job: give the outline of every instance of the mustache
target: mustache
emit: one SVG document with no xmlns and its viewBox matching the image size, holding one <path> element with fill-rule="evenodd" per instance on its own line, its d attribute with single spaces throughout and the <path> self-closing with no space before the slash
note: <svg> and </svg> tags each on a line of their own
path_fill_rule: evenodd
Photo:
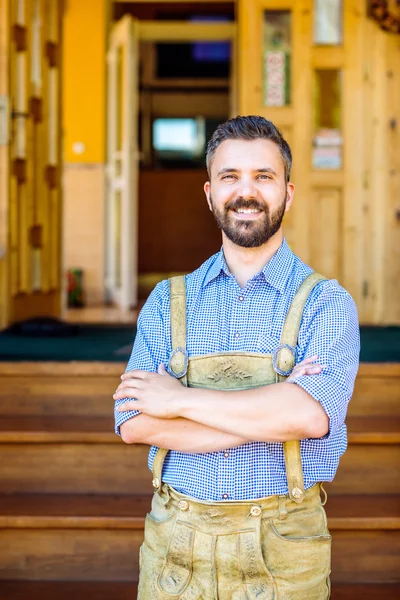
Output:
<svg viewBox="0 0 400 600">
<path fill-rule="evenodd" d="M 254 199 L 247 200 L 241 197 L 240 197 L 228 203 L 225 208 L 227 210 L 231 210 L 236 211 L 240 209 L 254 209 L 266 212 L 266 207 L 261 203 Z"/>
</svg>

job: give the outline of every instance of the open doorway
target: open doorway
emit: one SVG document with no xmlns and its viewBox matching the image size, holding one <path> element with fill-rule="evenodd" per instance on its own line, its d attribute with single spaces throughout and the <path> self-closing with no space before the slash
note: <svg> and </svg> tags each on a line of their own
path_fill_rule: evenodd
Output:
<svg viewBox="0 0 400 600">
<path fill-rule="evenodd" d="M 233 3 L 209 4 L 115 5 L 113 18 L 117 21 L 111 30 L 109 56 L 108 158 L 106 256 L 106 300 L 126 309 L 145 299 L 157 282 L 174 274 L 191 272 L 220 247 L 220 236 L 205 201 L 203 186 L 207 178 L 204 159 L 206 143 L 217 125 L 235 113 L 235 31 Z"/>
</svg>

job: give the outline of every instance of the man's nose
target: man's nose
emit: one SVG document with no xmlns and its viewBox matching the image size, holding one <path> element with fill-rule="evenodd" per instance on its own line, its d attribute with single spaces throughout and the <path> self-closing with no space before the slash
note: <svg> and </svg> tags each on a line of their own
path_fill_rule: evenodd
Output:
<svg viewBox="0 0 400 600">
<path fill-rule="evenodd" d="M 245 199 L 256 198 L 257 196 L 257 189 L 252 178 L 244 178 L 242 179 L 241 179 L 239 187 L 237 191 L 238 191 L 239 195 Z"/>
</svg>

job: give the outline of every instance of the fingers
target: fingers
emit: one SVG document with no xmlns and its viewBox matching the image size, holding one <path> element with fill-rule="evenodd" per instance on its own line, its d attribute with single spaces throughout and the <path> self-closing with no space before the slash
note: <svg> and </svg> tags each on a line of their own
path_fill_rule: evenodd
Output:
<svg viewBox="0 0 400 600">
<path fill-rule="evenodd" d="M 292 372 L 286 381 L 291 382 L 297 378 L 306 375 L 313 375 L 321 373 L 324 368 L 327 368 L 326 365 L 316 364 L 310 364 L 314 359 L 319 357 L 309 357 L 294 367 Z"/>
<path fill-rule="evenodd" d="M 141 388 L 138 387 L 128 386 L 121 387 L 122 384 L 120 384 L 116 391 L 113 395 L 113 399 L 115 400 L 127 398 L 136 398 L 139 394 L 140 396 Z"/>
<path fill-rule="evenodd" d="M 129 380 L 125 380 L 120 383 L 117 388 L 116 391 L 117 392 L 121 390 L 127 390 L 128 388 L 141 389 L 145 386 L 144 385 L 143 380 L 133 379 Z"/>
<path fill-rule="evenodd" d="M 121 380 L 123 381 L 133 379 L 139 379 L 143 380 L 148 378 L 148 377 L 152 375 L 153 374 L 146 371 L 140 370 L 133 370 L 125 373 L 121 375 Z"/>
<path fill-rule="evenodd" d="M 168 373 L 165 368 L 164 364 L 162 363 L 161 363 L 158 368 L 157 373 L 160 375 L 167 375 Z"/>
</svg>

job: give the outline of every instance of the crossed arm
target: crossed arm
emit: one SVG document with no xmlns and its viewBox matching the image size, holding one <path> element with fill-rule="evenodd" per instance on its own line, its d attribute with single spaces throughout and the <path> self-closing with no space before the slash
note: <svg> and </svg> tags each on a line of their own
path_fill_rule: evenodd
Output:
<svg viewBox="0 0 400 600">
<path fill-rule="evenodd" d="M 237 446 L 250 441 L 286 441 L 311 437 L 321 437 L 329 431 L 329 419 L 321 405 L 309 394 L 297 385 L 291 385 L 297 376 L 319 374 L 323 367 L 312 362 L 318 357 L 314 356 L 298 363 L 287 382 L 244 391 L 217 391 L 182 387 L 179 381 L 169 375 L 161 365 L 157 373 L 135 370 L 126 373 L 121 377 L 122 381 L 114 395 L 114 399 L 135 398 L 119 405 L 116 411 L 140 410 L 141 414 L 121 424 L 121 436 L 126 443 L 143 443 L 185 452 L 212 452 Z"/>
</svg>

